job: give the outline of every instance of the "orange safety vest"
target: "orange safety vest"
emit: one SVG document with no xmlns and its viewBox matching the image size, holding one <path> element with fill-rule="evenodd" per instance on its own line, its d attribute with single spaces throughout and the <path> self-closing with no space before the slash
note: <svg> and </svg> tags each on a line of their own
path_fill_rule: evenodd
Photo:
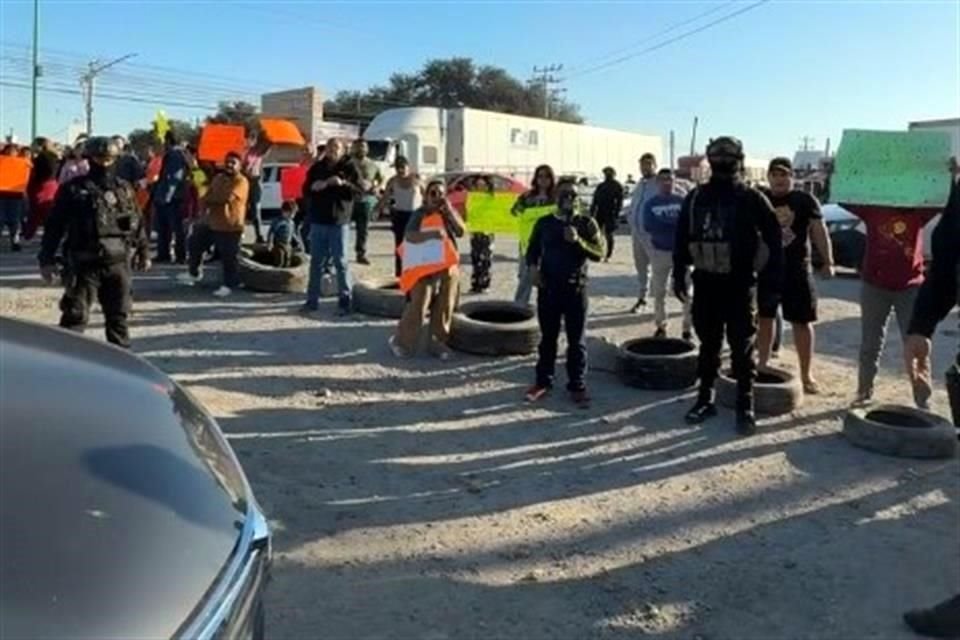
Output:
<svg viewBox="0 0 960 640">
<path fill-rule="evenodd" d="M 458 265 L 460 260 L 459 253 L 456 246 L 446 233 L 443 217 L 438 212 L 424 216 L 421 225 L 421 230 L 440 229 L 444 231 L 442 240 L 443 246 L 443 259 L 439 262 L 428 264 L 421 264 L 409 267 L 404 263 L 399 281 L 399 285 L 402 292 L 407 293 L 422 279 L 447 270 Z M 406 241 L 400 245 L 397 251 L 398 255 L 403 258 Z"/>
</svg>

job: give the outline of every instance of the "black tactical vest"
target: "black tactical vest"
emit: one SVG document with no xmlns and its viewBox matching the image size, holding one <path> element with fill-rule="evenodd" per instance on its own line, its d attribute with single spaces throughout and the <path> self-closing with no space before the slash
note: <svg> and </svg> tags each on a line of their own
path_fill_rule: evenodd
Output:
<svg viewBox="0 0 960 640">
<path fill-rule="evenodd" d="M 84 180 L 83 187 L 89 199 L 90 211 L 94 218 L 88 229 L 95 230 L 97 251 L 100 257 L 113 261 L 126 259 L 130 241 L 142 223 L 141 215 L 137 206 L 133 189 L 125 182 L 115 179 L 109 180 L 107 185 L 99 185 L 92 179 Z"/>
</svg>

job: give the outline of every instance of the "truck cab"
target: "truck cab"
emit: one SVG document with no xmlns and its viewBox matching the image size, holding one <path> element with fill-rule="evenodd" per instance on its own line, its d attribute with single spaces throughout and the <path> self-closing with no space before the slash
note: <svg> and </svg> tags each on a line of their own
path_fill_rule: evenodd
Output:
<svg viewBox="0 0 960 640">
<path fill-rule="evenodd" d="M 390 109 L 376 116 L 366 130 L 364 136 L 370 146 L 370 156 L 374 160 L 391 166 L 397 155 L 405 156 L 415 172 L 425 176 L 429 176 L 442 172 L 445 166 L 445 141 L 444 110 L 430 107 L 413 107 L 409 108 Z M 376 145 L 377 153 L 373 152 Z"/>
</svg>

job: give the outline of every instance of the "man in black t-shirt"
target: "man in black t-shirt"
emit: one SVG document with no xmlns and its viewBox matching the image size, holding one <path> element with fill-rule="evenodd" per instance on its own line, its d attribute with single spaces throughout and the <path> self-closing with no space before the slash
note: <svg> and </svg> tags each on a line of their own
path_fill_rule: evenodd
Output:
<svg viewBox="0 0 960 640">
<path fill-rule="evenodd" d="M 811 372 L 814 337 L 813 323 L 817 321 L 817 294 L 811 269 L 810 240 L 815 244 L 820 255 L 824 256 L 824 263 L 820 271 L 822 277 L 829 278 L 834 275 L 831 244 L 822 216 L 819 203 L 811 194 L 793 188 L 793 174 L 792 163 L 788 158 L 778 157 L 770 162 L 768 172 L 769 190 L 766 194 L 773 206 L 782 229 L 782 242 L 784 253 L 782 277 L 779 282 L 767 273 L 760 276 L 758 290 L 758 304 L 759 320 L 758 335 L 760 368 L 766 367 L 770 356 L 774 325 L 778 307 L 782 307 L 783 318 L 792 324 L 794 341 L 798 356 L 804 389 L 807 394 L 819 393 L 819 387 Z"/>
</svg>

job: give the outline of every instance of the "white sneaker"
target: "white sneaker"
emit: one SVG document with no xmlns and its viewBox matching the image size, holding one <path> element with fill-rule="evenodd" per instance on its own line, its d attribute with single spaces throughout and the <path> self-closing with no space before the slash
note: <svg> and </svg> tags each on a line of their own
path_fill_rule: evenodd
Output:
<svg viewBox="0 0 960 640">
<path fill-rule="evenodd" d="M 228 287 L 222 286 L 213 292 L 214 297 L 223 298 L 230 296 L 232 294 L 232 290 Z"/>
<path fill-rule="evenodd" d="M 188 272 L 177 274 L 176 279 L 178 283 L 190 286 L 192 286 L 202 281 L 203 276 L 201 274 L 194 276 Z"/>
</svg>

